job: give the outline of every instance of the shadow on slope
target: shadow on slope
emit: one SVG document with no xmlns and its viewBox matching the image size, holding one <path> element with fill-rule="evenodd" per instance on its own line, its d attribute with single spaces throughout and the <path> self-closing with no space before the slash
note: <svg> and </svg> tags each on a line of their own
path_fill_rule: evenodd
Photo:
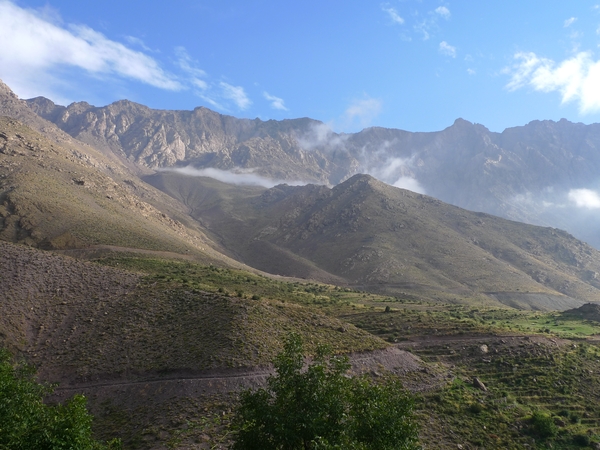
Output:
<svg viewBox="0 0 600 450">
<path fill-rule="evenodd" d="M 390 186 L 364 175 L 358 175 L 333 188 L 311 185 L 296 187 L 280 185 L 270 189 L 233 187 L 213 180 L 166 173 L 144 177 L 146 181 L 186 204 L 197 219 L 233 254 L 243 262 L 259 269 L 287 276 L 312 276 L 325 281 L 333 279 L 371 291 L 387 292 L 397 295 L 408 292 L 429 299 L 451 301 L 475 301 L 498 305 L 499 295 L 525 308 L 568 308 L 578 306 L 584 301 L 600 301 L 600 283 L 591 275 L 600 271 L 600 253 L 561 230 L 531 226 L 461 209 L 432 198 Z"/>
</svg>

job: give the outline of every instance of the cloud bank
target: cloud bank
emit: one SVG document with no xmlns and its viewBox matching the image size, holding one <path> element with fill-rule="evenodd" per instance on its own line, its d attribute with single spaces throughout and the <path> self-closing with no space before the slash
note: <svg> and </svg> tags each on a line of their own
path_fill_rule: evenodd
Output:
<svg viewBox="0 0 600 450">
<path fill-rule="evenodd" d="M 82 71 L 89 76 L 96 79 L 120 80 L 127 79 L 169 91 L 191 90 L 198 96 L 217 109 L 227 111 L 231 109 L 246 110 L 253 104 L 244 88 L 224 81 L 211 81 L 207 73 L 199 67 L 199 63 L 191 58 L 184 47 L 175 47 L 173 61 L 179 70 L 177 75 L 162 68 L 158 60 L 148 54 L 153 52 L 140 38 L 125 35 L 124 42 L 128 45 L 109 39 L 101 33 L 83 25 L 64 24 L 55 12 L 41 11 L 23 8 L 8 0 L 0 0 L 0 78 L 22 98 L 44 95 L 62 103 L 67 103 L 73 100 L 63 98 L 55 91 L 64 89 L 73 90 L 69 85 L 68 70 Z M 283 106 L 283 99 L 271 100 L 275 108 Z"/>
<path fill-rule="evenodd" d="M 333 132 L 328 125 L 320 123 L 312 125 L 305 134 L 296 138 L 301 148 L 306 151 L 317 151 L 330 154 L 338 152 L 356 160 L 356 165 L 354 173 L 363 173 L 371 175 L 379 180 L 396 187 L 410 190 L 417 193 L 426 194 L 425 189 L 416 178 L 413 170 L 415 157 L 405 158 L 394 156 L 394 141 L 382 141 L 375 149 L 368 146 L 352 150 L 347 147 L 349 135 L 339 135 Z"/>
<path fill-rule="evenodd" d="M 559 92 L 562 97 L 562 103 L 574 102 L 578 103 L 580 113 L 586 114 L 600 111 L 600 61 L 594 59 L 591 52 L 581 52 L 570 58 L 558 63 L 550 59 L 540 57 L 534 53 L 519 52 L 514 56 L 515 64 L 505 71 L 512 77 L 506 87 L 511 91 L 526 87 L 530 87 L 537 91 L 544 92 Z"/>
<path fill-rule="evenodd" d="M 170 168 L 160 169 L 161 172 L 173 172 L 189 176 L 200 177 L 207 177 L 229 184 L 255 186 L 261 186 L 267 188 L 271 188 L 280 184 L 285 184 L 293 186 L 299 186 L 307 184 L 307 182 L 283 180 L 275 180 L 255 174 L 252 170 L 247 169 L 223 170 L 211 168 L 198 169 L 190 166 L 179 168 Z"/>
<path fill-rule="evenodd" d="M 63 67 L 71 67 L 83 70 L 93 75 L 113 76 L 131 79 L 162 89 L 177 91 L 185 88 L 176 76 L 162 69 L 157 61 L 148 55 L 131 49 L 120 43 L 110 40 L 100 33 L 86 26 L 72 25 L 65 27 L 55 23 L 35 11 L 18 7 L 10 1 L 0 0 L 0 44 L 2 48 L 0 55 L 0 76 L 22 96 L 33 94 L 30 87 L 44 77 L 51 78 L 52 71 L 59 70 Z"/>
<path fill-rule="evenodd" d="M 596 191 L 589 189 L 571 189 L 568 194 L 568 199 L 579 208 L 590 209 L 600 209 L 600 195 Z"/>
</svg>

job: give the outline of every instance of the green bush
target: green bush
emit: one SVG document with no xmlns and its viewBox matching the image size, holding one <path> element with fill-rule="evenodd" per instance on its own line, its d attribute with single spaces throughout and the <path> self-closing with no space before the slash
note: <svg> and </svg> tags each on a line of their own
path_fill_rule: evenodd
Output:
<svg viewBox="0 0 600 450">
<path fill-rule="evenodd" d="M 548 438 L 555 437 L 558 433 L 558 429 L 553 420 L 550 416 L 539 411 L 535 411 L 532 416 L 530 421 L 531 425 L 531 431 L 536 435 L 542 438 Z"/>
<path fill-rule="evenodd" d="M 293 334 L 287 338 L 283 352 L 278 355 L 274 361 L 276 375 L 269 377 L 266 389 L 243 392 L 233 422 L 236 431 L 233 450 L 274 450 L 279 449 L 294 450 L 339 449 L 358 450 L 417 449 L 417 430 L 413 415 L 413 400 L 396 378 L 387 378 L 381 383 L 375 383 L 366 377 L 352 378 L 345 376 L 350 366 L 346 358 L 331 357 L 325 348 L 320 347 L 313 362 L 304 369 L 303 345 L 300 336 Z"/>
<path fill-rule="evenodd" d="M 590 445 L 591 442 L 590 437 L 584 434 L 577 434 L 573 436 L 573 443 L 578 446 L 582 447 L 586 447 Z"/>
<path fill-rule="evenodd" d="M 116 449 L 120 448 L 120 442 L 115 440 L 106 445 L 93 440 L 91 430 L 92 416 L 87 412 L 85 396 L 76 395 L 65 405 L 45 405 L 42 399 L 53 391 L 50 386 L 38 384 L 34 377 L 35 372 L 30 366 L 14 364 L 9 353 L 0 348 L 0 449 L 21 450 L 55 450 L 70 449 L 85 450 Z"/>
</svg>

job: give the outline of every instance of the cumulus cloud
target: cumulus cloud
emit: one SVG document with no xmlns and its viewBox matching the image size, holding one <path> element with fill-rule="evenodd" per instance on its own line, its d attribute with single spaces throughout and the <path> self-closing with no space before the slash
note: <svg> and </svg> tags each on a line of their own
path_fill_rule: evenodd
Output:
<svg viewBox="0 0 600 450">
<path fill-rule="evenodd" d="M 451 14 L 448 8 L 444 6 L 438 6 L 434 11 L 435 13 L 439 15 L 445 19 L 449 19 L 451 15 Z"/>
<path fill-rule="evenodd" d="M 284 100 L 278 97 L 270 95 L 266 90 L 263 94 L 264 98 L 271 102 L 271 108 L 279 110 L 288 111 L 288 107 L 287 109 L 284 104 Z"/>
<path fill-rule="evenodd" d="M 275 180 L 255 174 L 252 169 L 248 169 L 222 170 L 214 168 L 210 168 L 198 169 L 188 165 L 187 167 L 162 169 L 159 171 L 168 172 L 173 172 L 189 176 L 202 177 L 208 177 L 228 184 L 241 185 L 261 186 L 266 188 L 270 188 L 279 184 L 298 185 L 304 185 L 308 183 L 297 181 L 291 181 Z"/>
<path fill-rule="evenodd" d="M 241 109 L 244 110 L 248 108 L 252 103 L 245 92 L 244 88 L 240 86 L 234 86 L 225 82 L 220 82 L 219 85 L 221 88 L 223 97 L 232 101 Z"/>
<path fill-rule="evenodd" d="M 456 48 L 445 41 L 442 41 L 439 45 L 439 52 L 447 56 L 454 58 L 456 57 Z"/>
<path fill-rule="evenodd" d="M 564 27 L 566 28 L 572 25 L 577 19 L 578 18 L 572 17 L 564 21 Z"/>
<path fill-rule="evenodd" d="M 546 92 L 557 92 L 561 94 L 563 103 L 574 101 L 578 102 L 580 112 L 584 114 L 600 110 L 600 66 L 600 62 L 593 59 L 591 52 L 581 52 L 572 57 L 557 64 L 552 60 L 540 57 L 531 52 L 527 53 L 521 52 L 514 55 L 516 63 L 505 71 L 512 76 L 506 87 L 512 91 L 528 86 L 537 91 Z"/>
<path fill-rule="evenodd" d="M 387 5 L 382 5 L 382 10 L 388 14 L 388 15 L 394 23 L 402 25 L 405 21 L 404 20 L 398 13 L 394 8 Z"/>
<path fill-rule="evenodd" d="M 163 70 L 155 59 L 141 52 L 133 50 L 125 45 L 107 38 L 102 34 L 86 26 L 74 25 L 64 26 L 58 22 L 33 10 L 22 8 L 7 0 L 0 0 L 0 76 L 22 96 L 37 93 L 36 83 L 45 76 L 51 77 L 51 72 L 68 66 L 81 69 L 93 75 L 107 75 L 132 79 L 158 88 L 174 91 L 184 89 L 177 77 Z"/>
<path fill-rule="evenodd" d="M 476 73 L 476 71 L 470 68 L 467 68 L 467 73 L 472 76 L 473 75 L 477 74 Z"/>
<path fill-rule="evenodd" d="M 580 208 L 591 209 L 600 209 L 600 195 L 596 191 L 588 189 L 573 189 L 568 192 L 568 197 L 570 201 Z"/>
</svg>

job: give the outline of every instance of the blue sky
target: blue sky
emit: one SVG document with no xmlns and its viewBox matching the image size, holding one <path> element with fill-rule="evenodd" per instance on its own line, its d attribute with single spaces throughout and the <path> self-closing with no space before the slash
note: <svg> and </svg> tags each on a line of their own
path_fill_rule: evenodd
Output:
<svg viewBox="0 0 600 450">
<path fill-rule="evenodd" d="M 125 98 L 160 109 L 192 109 L 198 105 L 238 117 L 270 119 L 309 117 L 328 123 L 336 132 L 354 132 L 372 125 L 416 131 L 442 130 L 460 117 L 498 131 L 537 119 L 568 120 L 587 123 L 600 122 L 600 0 L 569 2 L 395 0 L 350 2 L 335 0 L 291 2 L 268 0 L 174 0 L 170 2 L 128 0 L 95 2 L 63 0 L 0 0 L 0 76 L 22 99 L 43 95 L 62 105 L 81 100 L 100 106 Z"/>
</svg>

